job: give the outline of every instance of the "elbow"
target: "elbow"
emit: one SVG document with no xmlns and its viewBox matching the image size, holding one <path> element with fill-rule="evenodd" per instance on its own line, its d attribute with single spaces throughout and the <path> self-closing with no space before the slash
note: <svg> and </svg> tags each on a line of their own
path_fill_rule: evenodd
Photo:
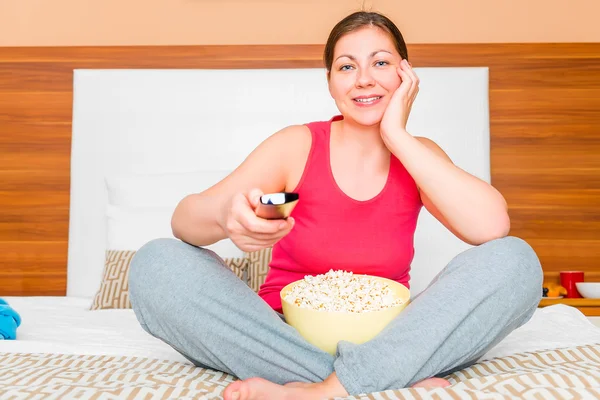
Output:
<svg viewBox="0 0 600 400">
<path fill-rule="evenodd" d="M 499 213 L 496 217 L 491 219 L 489 223 L 485 225 L 485 229 L 478 235 L 478 237 L 471 241 L 470 244 L 475 245 L 480 245 L 493 240 L 500 239 L 505 237 L 509 234 L 511 227 L 510 217 L 506 211 Z"/>
<path fill-rule="evenodd" d="M 178 226 L 177 221 L 175 217 L 175 211 L 171 219 L 171 230 L 174 237 L 180 240 L 182 239 L 181 236 L 181 232 Z"/>
<path fill-rule="evenodd" d="M 180 216 L 183 202 L 184 204 L 185 198 L 179 202 L 174 211 L 171 218 L 171 230 L 174 237 L 180 240 L 183 240 L 182 235 L 183 235 L 182 231 L 181 220 Z"/>
<path fill-rule="evenodd" d="M 487 236 L 485 242 L 506 237 L 510 233 L 511 225 L 510 217 L 508 213 L 508 205 L 504 197 L 496 190 L 498 197 L 494 207 L 493 207 L 488 221 L 486 232 Z"/>
<path fill-rule="evenodd" d="M 496 221 L 495 220 L 490 229 L 490 237 L 488 241 L 503 238 L 509 235 L 511 227 L 510 219 L 506 211 L 503 215 L 499 216 Z"/>
<path fill-rule="evenodd" d="M 500 237 L 504 237 L 508 236 L 511 228 L 511 223 L 510 218 L 507 211 L 506 213 L 505 211 L 502 221 L 500 225 L 501 235 Z"/>
<path fill-rule="evenodd" d="M 171 225 L 172 235 L 177 239 L 182 240 L 181 233 L 177 226 L 175 222 L 174 213 L 173 216 L 171 220 Z"/>
</svg>

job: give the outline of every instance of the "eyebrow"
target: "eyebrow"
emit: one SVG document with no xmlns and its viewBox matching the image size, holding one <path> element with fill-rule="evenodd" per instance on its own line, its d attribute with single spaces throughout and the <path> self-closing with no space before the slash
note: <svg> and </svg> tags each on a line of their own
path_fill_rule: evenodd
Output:
<svg viewBox="0 0 600 400">
<path fill-rule="evenodd" d="M 333 61 L 337 61 L 340 58 L 345 57 L 349 58 L 354 61 L 356 61 L 356 57 L 353 56 L 348 54 L 343 54 L 339 56 Z M 377 50 L 371 53 L 369 56 L 371 58 L 380 52 L 384 52 L 386 53 L 393 54 L 389 51 L 385 50 L 381 49 L 382 50 Z"/>
</svg>

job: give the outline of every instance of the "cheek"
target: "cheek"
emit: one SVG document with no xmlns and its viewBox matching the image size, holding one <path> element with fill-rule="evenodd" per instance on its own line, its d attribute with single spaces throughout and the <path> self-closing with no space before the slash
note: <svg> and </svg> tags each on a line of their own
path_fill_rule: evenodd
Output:
<svg viewBox="0 0 600 400">
<path fill-rule="evenodd" d="M 354 86 L 352 80 L 347 77 L 337 77 L 331 80 L 329 86 L 330 92 L 333 98 L 337 100 L 341 100 L 345 97 L 347 97 L 348 93 L 352 90 Z"/>
<path fill-rule="evenodd" d="M 389 92 L 393 92 L 400 86 L 401 82 L 400 76 L 394 71 L 394 73 L 391 73 L 387 70 L 386 73 L 382 73 L 379 77 L 378 82 L 381 86 Z"/>
</svg>

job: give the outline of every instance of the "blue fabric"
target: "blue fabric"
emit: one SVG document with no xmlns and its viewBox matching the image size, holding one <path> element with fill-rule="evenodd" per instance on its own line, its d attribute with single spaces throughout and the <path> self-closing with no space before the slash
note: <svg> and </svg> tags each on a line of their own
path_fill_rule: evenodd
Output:
<svg viewBox="0 0 600 400">
<path fill-rule="evenodd" d="M 16 332 L 21 323 L 21 318 L 19 314 L 2 299 L 0 297 L 0 339 L 9 340 L 16 340 Z"/>
</svg>

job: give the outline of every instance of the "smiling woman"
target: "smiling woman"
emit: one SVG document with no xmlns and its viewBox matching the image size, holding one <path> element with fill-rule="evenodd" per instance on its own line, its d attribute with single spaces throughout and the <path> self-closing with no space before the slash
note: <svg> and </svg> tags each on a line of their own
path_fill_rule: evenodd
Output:
<svg viewBox="0 0 600 400">
<path fill-rule="evenodd" d="M 442 149 L 430 140 L 412 136 L 405 127 L 419 88 L 419 79 L 412 69 L 401 34 L 390 20 L 378 13 L 357 12 L 337 23 L 327 42 L 324 56 L 330 93 L 341 115 L 280 130 L 261 143 L 237 169 L 209 189 L 182 199 L 172 218 L 173 231 L 180 240 L 155 240 L 140 249 L 131 263 L 130 292 L 132 307 L 145 330 L 168 343 L 197 364 L 232 373 L 243 380 L 231 384 L 223 394 L 226 399 L 335 397 L 418 385 L 445 386 L 447 381 L 433 378 L 470 365 L 513 330 L 529 320 L 541 297 L 542 272 L 536 254 L 524 240 L 507 236 L 509 221 L 503 196 L 489 184 L 455 166 Z M 476 246 L 456 256 L 433 281 L 378 337 L 361 345 L 340 341 L 335 356 L 314 347 L 273 312 L 281 310 L 280 289 L 306 275 L 324 274 L 331 269 L 384 277 L 408 286 L 417 218 L 423 206 L 456 236 Z M 241 250 L 252 251 L 273 246 L 270 270 L 257 296 L 224 268 L 221 259 L 203 247 L 229 237 Z M 289 219 L 270 220 L 256 216 L 261 195 L 279 192 L 296 192 L 300 198 Z"/>
<path fill-rule="evenodd" d="M 329 61 L 331 67 L 328 71 L 329 86 L 332 97 L 336 100 L 337 106 L 348 122 L 353 121 L 363 126 L 371 126 L 380 122 L 393 94 L 400 85 L 401 77 L 396 71 L 403 59 L 395 49 L 395 42 L 389 34 L 376 27 L 364 27 L 340 38 L 336 45 L 333 62 Z M 381 48 L 373 51 L 371 43 L 381 43 Z"/>
<path fill-rule="evenodd" d="M 360 124 L 368 126 L 379 123 L 386 106 L 391 96 L 400 84 L 400 76 L 392 71 L 399 66 L 402 60 L 408 60 L 408 54 L 406 44 L 400 31 L 389 19 L 378 13 L 359 12 L 350 15 L 338 23 L 331 32 L 324 50 L 324 63 L 327 70 L 330 91 L 338 107 L 346 119 L 361 118 Z M 351 113 L 354 107 L 365 107 L 359 112 Z M 373 92 L 373 81 L 377 81 L 379 87 Z M 345 99 L 354 103 L 347 104 L 337 99 Z M 381 47 L 373 49 L 373 43 L 380 43 Z M 380 107 L 371 107 L 376 105 Z"/>
<path fill-rule="evenodd" d="M 344 118 L 344 125 L 351 130 L 353 125 L 363 130 L 367 127 L 375 127 L 376 132 L 370 134 L 374 141 L 364 137 L 360 140 L 371 141 L 373 149 L 380 144 L 385 144 L 379 163 L 387 171 L 386 153 L 390 152 L 400 159 L 416 182 L 424 207 L 458 237 L 471 244 L 480 244 L 507 234 L 510 228 L 506 202 L 501 194 L 488 184 L 456 168 L 443 166 L 452 162 L 441 148 L 429 139 L 415 138 L 406 133 L 406 125 L 410 111 L 419 91 L 419 80 L 409 63 L 406 45 L 400 32 L 390 20 L 380 14 L 359 12 L 348 16 L 334 27 L 325 47 L 324 61 L 328 71 L 329 90 Z M 344 165 L 344 156 L 352 151 L 343 151 L 339 156 L 340 170 L 352 170 L 352 165 Z M 451 196 L 462 189 L 470 191 L 470 196 Z M 360 183 L 357 193 L 365 190 L 365 183 L 355 180 Z M 356 170 L 352 178 L 361 173 Z M 417 161 L 417 155 L 425 157 Z M 372 160 L 377 157 L 374 150 Z"/>
</svg>

